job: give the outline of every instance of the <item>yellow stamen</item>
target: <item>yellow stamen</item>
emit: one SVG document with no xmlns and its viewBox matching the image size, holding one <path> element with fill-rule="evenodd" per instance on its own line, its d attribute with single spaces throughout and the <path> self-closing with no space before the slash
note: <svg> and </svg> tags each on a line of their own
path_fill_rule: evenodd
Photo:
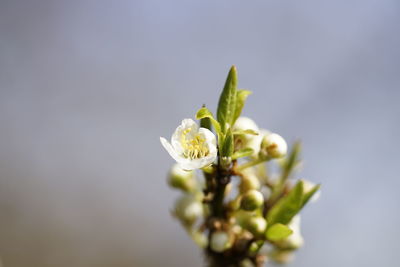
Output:
<svg viewBox="0 0 400 267">
<path fill-rule="evenodd" d="M 184 150 L 183 154 L 186 158 L 195 159 L 204 157 L 208 155 L 209 151 L 209 150 L 204 138 L 202 138 L 200 134 L 196 134 L 193 139 L 187 139 L 187 134 L 191 131 L 191 127 L 183 131 L 181 137 L 181 144 Z"/>
</svg>

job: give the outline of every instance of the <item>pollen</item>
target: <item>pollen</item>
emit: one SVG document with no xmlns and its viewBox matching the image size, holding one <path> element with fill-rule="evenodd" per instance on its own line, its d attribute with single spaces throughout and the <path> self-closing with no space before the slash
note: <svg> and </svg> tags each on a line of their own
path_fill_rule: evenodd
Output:
<svg viewBox="0 0 400 267">
<path fill-rule="evenodd" d="M 188 134 L 191 130 L 191 128 L 190 128 L 183 130 L 181 137 L 181 143 L 183 150 L 184 148 L 183 154 L 186 158 L 193 159 L 201 158 L 206 156 L 209 154 L 209 150 L 205 139 L 199 134 L 197 134 L 193 136 L 188 136 Z"/>
</svg>

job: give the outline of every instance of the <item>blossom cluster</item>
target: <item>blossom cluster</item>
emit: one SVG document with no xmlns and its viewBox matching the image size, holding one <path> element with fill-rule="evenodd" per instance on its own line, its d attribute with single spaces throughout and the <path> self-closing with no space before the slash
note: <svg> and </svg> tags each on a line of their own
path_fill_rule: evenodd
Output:
<svg viewBox="0 0 400 267">
<path fill-rule="evenodd" d="M 192 119 L 184 119 L 174 132 L 170 140 L 160 137 L 162 145 L 176 162 L 169 172 L 168 182 L 171 187 L 181 190 L 183 194 L 176 202 L 173 213 L 196 243 L 203 248 L 211 266 L 261 266 L 268 260 L 283 263 L 290 261 L 293 257 L 293 252 L 305 243 L 300 231 L 300 212 L 309 200 L 314 201 L 319 197 L 319 186 L 303 179 L 297 181 L 292 177 L 299 164 L 300 143 L 295 143 L 289 153 L 285 138 L 269 129 L 260 128 L 252 119 L 241 115 L 246 100 L 251 91 L 237 89 L 237 75 L 236 68 L 232 66 L 219 100 L 216 119 L 204 105 L 196 114 L 196 119 L 200 120 L 199 124 Z M 274 173 L 269 169 L 279 169 Z M 271 167 L 274 163 L 277 167 Z"/>
</svg>

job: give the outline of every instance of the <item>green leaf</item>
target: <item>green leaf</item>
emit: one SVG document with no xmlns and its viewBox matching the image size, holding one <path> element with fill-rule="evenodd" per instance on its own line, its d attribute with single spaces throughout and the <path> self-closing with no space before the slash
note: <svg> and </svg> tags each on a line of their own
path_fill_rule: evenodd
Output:
<svg viewBox="0 0 400 267">
<path fill-rule="evenodd" d="M 242 149 L 233 153 L 232 157 L 232 161 L 233 160 L 240 158 L 249 156 L 253 154 L 254 152 L 255 151 L 251 148 L 246 148 Z"/>
<path fill-rule="evenodd" d="M 233 121 L 232 123 L 234 124 L 238 117 L 239 118 L 240 116 L 242 111 L 246 100 L 249 95 L 253 93 L 252 92 L 247 90 L 238 90 L 237 92 L 237 96 L 236 107 L 234 116 Z"/>
<path fill-rule="evenodd" d="M 316 185 L 308 192 L 303 195 L 302 207 L 304 207 L 314 194 L 319 190 L 321 185 L 319 184 L 317 185 Z"/>
<path fill-rule="evenodd" d="M 225 136 L 222 147 L 220 151 L 222 157 L 231 157 L 233 153 L 234 149 L 233 135 L 230 129 L 231 128 L 229 128 Z"/>
<path fill-rule="evenodd" d="M 273 241 L 278 241 L 286 238 L 292 234 L 293 232 L 289 227 L 285 225 L 280 223 L 276 223 L 267 229 L 266 234 L 267 239 Z"/>
<path fill-rule="evenodd" d="M 300 211 L 303 206 L 303 194 L 304 190 L 303 181 L 300 180 L 290 192 L 285 196 L 278 201 L 267 214 L 267 219 L 268 223 L 272 225 L 276 223 L 280 223 L 285 224 L 289 223 L 294 216 Z"/>
<path fill-rule="evenodd" d="M 223 90 L 220 96 L 217 111 L 217 119 L 221 126 L 223 133 L 226 133 L 227 129 L 227 125 L 232 126 L 234 119 L 236 107 L 237 91 L 237 71 L 235 66 L 232 66 L 227 77 Z"/>
<path fill-rule="evenodd" d="M 295 166 L 299 161 L 299 155 L 301 150 L 301 146 L 300 142 L 296 142 L 293 146 L 292 150 L 289 156 L 286 160 L 283 165 L 283 170 L 281 179 L 280 181 L 282 185 L 287 179 L 292 172 Z"/>
<path fill-rule="evenodd" d="M 252 135 L 259 135 L 259 133 L 255 131 L 250 129 L 245 129 L 247 130 L 238 130 L 233 132 L 234 135 L 243 135 L 247 134 Z"/>
<path fill-rule="evenodd" d="M 218 135 L 222 134 L 221 133 L 221 127 L 218 121 L 215 120 L 213 114 L 205 107 L 203 107 L 197 111 L 196 115 L 196 119 L 201 120 L 207 118 L 211 121 L 212 124 Z"/>
</svg>

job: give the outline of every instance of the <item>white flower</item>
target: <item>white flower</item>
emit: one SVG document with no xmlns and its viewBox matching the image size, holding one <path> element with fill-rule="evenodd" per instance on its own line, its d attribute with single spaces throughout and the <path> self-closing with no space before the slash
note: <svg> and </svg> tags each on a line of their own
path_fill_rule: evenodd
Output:
<svg viewBox="0 0 400 267">
<path fill-rule="evenodd" d="M 182 169 L 187 170 L 193 170 L 207 166 L 214 162 L 217 156 L 216 139 L 215 135 L 209 130 L 205 128 L 201 128 L 191 119 L 184 119 L 179 127 L 178 126 L 171 138 L 171 144 L 164 138 L 160 136 L 160 141 L 171 157 L 175 159 Z"/>
<path fill-rule="evenodd" d="M 253 155 L 257 155 L 259 152 L 262 138 L 260 134 L 258 135 L 253 135 L 245 134 L 243 135 L 236 135 L 235 138 L 235 150 L 239 150 L 245 148 L 252 148 L 254 152 Z M 259 133 L 259 129 L 255 122 L 251 119 L 250 118 L 241 116 L 236 121 L 233 127 L 233 131 L 248 130 L 252 130 L 258 133 Z"/>
</svg>

